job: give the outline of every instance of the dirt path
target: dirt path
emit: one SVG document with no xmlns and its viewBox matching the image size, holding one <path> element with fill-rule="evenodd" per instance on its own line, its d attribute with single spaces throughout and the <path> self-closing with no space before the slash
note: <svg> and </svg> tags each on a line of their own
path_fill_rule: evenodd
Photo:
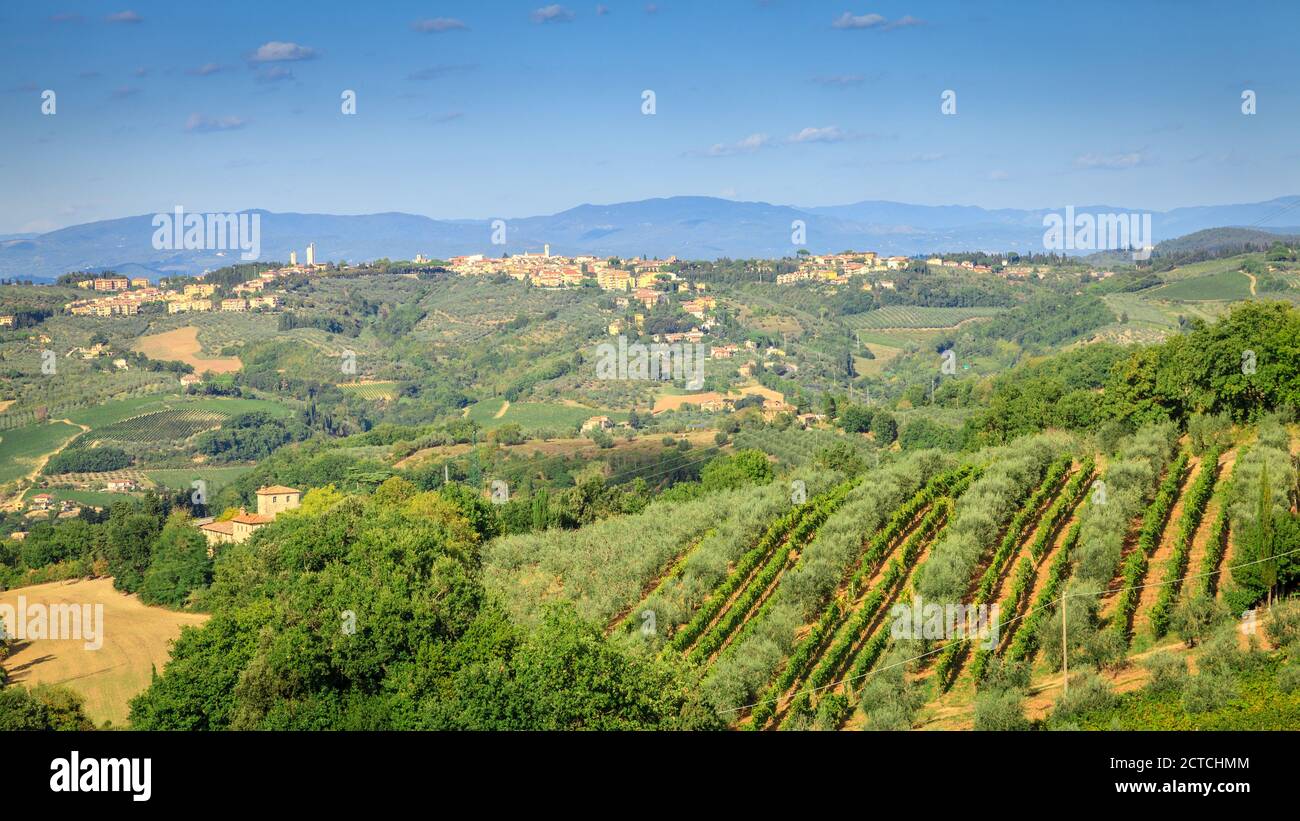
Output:
<svg viewBox="0 0 1300 821">
<path fill-rule="evenodd" d="M 505 400 L 503 404 L 499 410 L 494 414 L 493 418 L 498 419 L 502 418 L 506 414 L 509 409 L 511 404 L 509 400 Z"/>
<path fill-rule="evenodd" d="M 1249 272 L 1241 271 L 1250 281 L 1250 293 L 1252 297 L 1257 295 L 1257 277 Z"/>
<path fill-rule="evenodd" d="M 69 444 L 76 439 L 78 435 L 72 435 L 51 452 L 45 454 L 36 460 L 33 468 L 24 478 L 28 481 L 34 483 L 49 460 L 66 449 Z M 69 419 L 56 419 L 47 421 L 52 424 L 57 423 L 62 423 L 79 429 L 82 434 L 91 431 L 90 426 L 73 422 Z M 19 493 L 11 500 L 6 503 L 2 509 L 14 511 L 21 510 L 23 494 Z"/>
<path fill-rule="evenodd" d="M 1202 457 L 1192 455 L 1180 486 L 1177 499 L 1170 513 L 1156 550 L 1149 559 L 1147 571 L 1132 620 L 1131 635 L 1136 636 L 1149 626 L 1151 608 L 1159 598 L 1165 585 L 1168 562 L 1174 551 L 1184 514 L 1186 495 L 1200 472 Z"/>
</svg>

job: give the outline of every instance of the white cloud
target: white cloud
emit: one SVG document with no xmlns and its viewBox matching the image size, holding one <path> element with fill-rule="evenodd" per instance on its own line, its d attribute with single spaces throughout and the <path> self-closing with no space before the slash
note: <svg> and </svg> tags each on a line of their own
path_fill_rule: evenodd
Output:
<svg viewBox="0 0 1300 821">
<path fill-rule="evenodd" d="M 535 24 L 572 22 L 576 16 L 574 12 L 558 4 L 553 4 L 536 9 L 529 17 Z"/>
<path fill-rule="evenodd" d="M 297 61 L 313 59 L 318 55 L 314 49 L 290 42 L 270 41 L 259 47 L 249 58 L 250 62 L 256 63 Z"/>
<path fill-rule="evenodd" d="M 735 143 L 717 143 L 702 151 L 689 152 L 692 156 L 721 157 L 752 153 L 770 145 L 770 139 L 767 134 L 755 133 Z"/>
<path fill-rule="evenodd" d="M 1103 169 L 1114 170 L 1134 168 L 1146 164 L 1146 156 L 1143 151 L 1135 151 L 1126 153 L 1108 154 L 1087 153 L 1076 157 L 1074 163 L 1076 167 L 1088 169 Z"/>
<path fill-rule="evenodd" d="M 853 135 L 836 126 L 829 126 L 825 127 L 807 127 L 787 138 L 788 143 L 813 143 L 820 142 L 825 143 L 840 142 L 852 139 Z"/>
<path fill-rule="evenodd" d="M 139 14 L 132 10 L 124 10 L 124 11 L 113 13 L 106 16 L 106 21 L 110 23 L 116 23 L 137 24 L 143 22 L 143 18 Z"/>
<path fill-rule="evenodd" d="M 195 76 L 207 76 L 218 73 L 224 70 L 223 66 L 217 63 L 209 62 L 197 67 L 187 70 L 186 73 Z"/>
<path fill-rule="evenodd" d="M 412 30 L 421 33 L 440 33 L 457 30 L 468 30 L 468 26 L 463 21 L 453 18 L 439 17 L 435 18 L 418 20 L 411 23 Z"/>
<path fill-rule="evenodd" d="M 187 119 L 184 127 L 185 131 L 195 133 L 203 133 L 238 129 L 243 128 L 247 123 L 246 119 L 235 116 L 212 118 L 193 112 Z"/>
<path fill-rule="evenodd" d="M 833 27 L 839 29 L 855 29 L 874 28 L 882 25 L 887 22 L 885 17 L 879 14 L 872 13 L 860 15 L 854 15 L 849 12 L 845 12 L 832 23 Z"/>
<path fill-rule="evenodd" d="M 835 19 L 832 24 L 833 28 L 846 30 L 857 29 L 879 29 L 883 31 L 889 31 L 901 28 L 925 25 L 924 21 L 909 15 L 890 21 L 882 15 L 875 13 L 856 15 L 845 11 L 841 16 Z"/>
</svg>

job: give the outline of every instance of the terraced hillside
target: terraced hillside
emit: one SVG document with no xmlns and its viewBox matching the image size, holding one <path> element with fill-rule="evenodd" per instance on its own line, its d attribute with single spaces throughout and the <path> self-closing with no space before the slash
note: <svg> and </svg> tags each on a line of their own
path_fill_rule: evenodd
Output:
<svg viewBox="0 0 1300 821">
<path fill-rule="evenodd" d="M 1179 606 L 1193 598 L 1240 589 L 1251 565 L 1233 565 L 1233 502 L 1259 486 L 1254 479 L 1233 481 L 1239 452 L 1249 452 L 1252 478 L 1268 459 L 1290 459 L 1276 430 L 1244 443 L 1225 439 L 1198 448 L 1168 425 L 1144 428 L 1110 453 L 1094 452 L 1090 442 L 1048 433 L 960 457 L 927 450 L 899 457 L 855 477 L 808 479 L 808 494 L 792 500 L 784 481 L 666 508 L 659 506 L 575 532 L 509 537 L 488 546 L 484 565 L 513 612 L 526 617 L 540 601 L 564 597 L 576 601 L 580 611 L 605 623 L 606 634 L 632 647 L 684 661 L 696 670 L 704 698 L 736 728 L 754 730 L 899 726 L 969 727 L 982 688 L 1019 670 L 1030 693 L 1049 693 L 1059 675 L 1060 645 L 1052 643 L 1063 600 L 1088 645 L 1070 649 L 1084 663 L 1101 650 L 1138 657 L 1176 644 L 1171 623 Z M 1237 518 L 1249 512 L 1239 500 Z"/>
</svg>

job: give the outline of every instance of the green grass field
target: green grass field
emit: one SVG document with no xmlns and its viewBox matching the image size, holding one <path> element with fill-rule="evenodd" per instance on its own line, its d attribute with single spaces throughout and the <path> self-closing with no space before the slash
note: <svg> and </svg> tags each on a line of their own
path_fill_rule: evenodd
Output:
<svg viewBox="0 0 1300 821">
<path fill-rule="evenodd" d="M 1144 295 L 1155 299 L 1185 301 L 1228 301 L 1251 299 L 1249 279 L 1243 274 L 1234 270 L 1224 270 L 1215 273 L 1178 280 L 1146 291 Z"/>
<path fill-rule="evenodd" d="M 174 489 L 187 489 L 192 487 L 192 480 L 201 479 L 207 482 L 209 495 L 217 491 L 251 469 L 251 466 L 233 466 L 231 467 L 202 467 L 175 469 L 163 469 L 143 470 L 144 475 L 158 485 Z"/>
<path fill-rule="evenodd" d="M 101 491 L 59 488 L 43 489 L 34 487 L 28 489 L 23 495 L 24 501 L 30 501 L 32 496 L 43 493 L 47 493 L 53 497 L 56 502 L 67 500 L 75 502 L 81 505 L 103 508 L 110 506 L 113 502 L 127 498 L 135 494 L 113 493 Z"/>
<path fill-rule="evenodd" d="M 0 433 L 0 483 L 8 482 L 25 476 L 33 470 L 40 457 L 52 452 L 79 432 L 77 428 L 62 422 L 56 422 L 29 426 Z"/>
<path fill-rule="evenodd" d="M 845 322 L 852 327 L 865 330 L 890 329 L 951 328 L 966 320 L 995 316 L 1004 309 L 994 307 L 932 307 L 910 306 L 889 306 L 849 317 Z"/>
<path fill-rule="evenodd" d="M 545 403 L 527 402 L 511 403 L 503 416 L 496 417 L 506 400 L 489 398 L 469 407 L 467 417 L 486 429 L 490 429 L 511 423 L 519 424 L 524 430 L 547 429 L 561 429 L 578 426 L 593 416 L 605 415 L 618 422 L 626 419 L 626 412 Z"/>
</svg>

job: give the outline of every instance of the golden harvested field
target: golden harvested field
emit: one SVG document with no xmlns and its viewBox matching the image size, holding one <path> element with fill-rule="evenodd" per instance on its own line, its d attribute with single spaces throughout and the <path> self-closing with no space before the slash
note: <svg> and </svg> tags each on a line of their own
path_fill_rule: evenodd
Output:
<svg viewBox="0 0 1300 821">
<path fill-rule="evenodd" d="M 193 326 L 187 326 L 167 332 L 141 337 L 134 344 L 134 349 L 154 359 L 179 361 L 192 365 L 197 373 L 201 374 L 206 371 L 219 374 L 238 371 L 243 365 L 238 357 L 201 358 L 202 348 L 197 338 L 198 328 Z"/>
<path fill-rule="evenodd" d="M 129 700 L 148 686 L 154 665 L 161 672 L 170 655 L 170 642 L 179 636 L 182 626 L 203 624 L 209 617 L 201 614 L 182 613 L 144 605 L 137 597 L 115 590 L 109 578 L 56 582 L 0 592 L 0 603 L 17 607 L 19 595 L 24 597 L 27 606 L 64 604 L 103 605 L 102 648 L 91 651 L 80 640 L 53 640 L 19 641 L 17 651 L 3 662 L 12 682 L 31 686 L 44 683 L 64 685 L 84 696 L 88 716 L 98 725 L 109 719 L 116 726 L 126 725 Z"/>
</svg>

